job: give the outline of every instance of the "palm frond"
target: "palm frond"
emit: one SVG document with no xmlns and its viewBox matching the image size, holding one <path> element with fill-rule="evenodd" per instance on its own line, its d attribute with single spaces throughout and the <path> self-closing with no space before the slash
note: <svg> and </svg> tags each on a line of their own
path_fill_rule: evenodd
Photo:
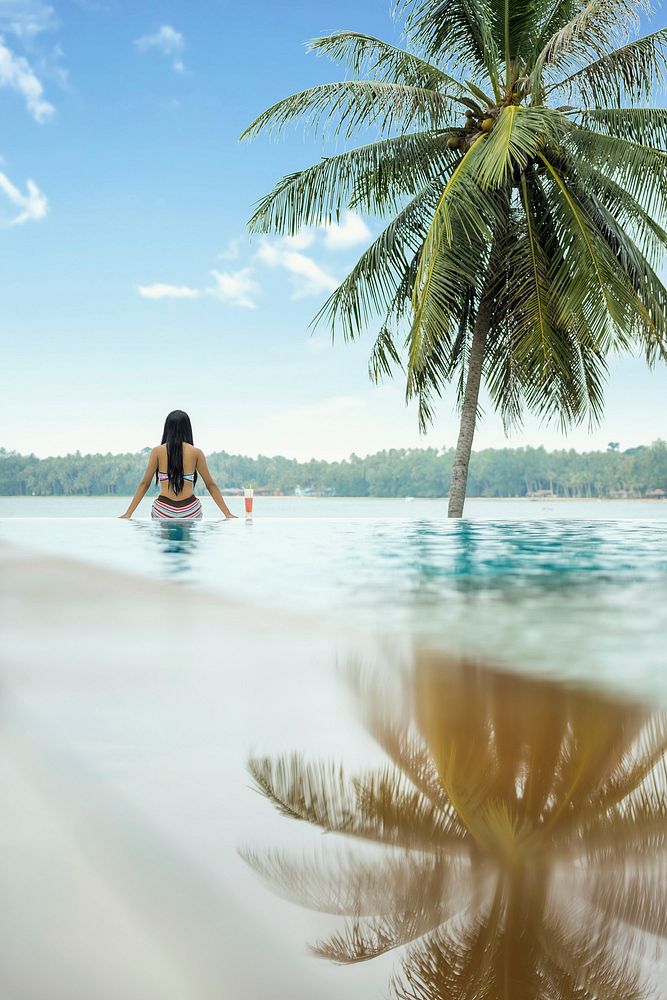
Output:
<svg viewBox="0 0 667 1000">
<path fill-rule="evenodd" d="M 599 875 L 586 885 L 586 896 L 591 906 L 607 922 L 616 924 L 620 923 L 635 928 L 641 932 L 665 939 L 667 935 L 667 905 L 664 892 L 664 881 L 665 873 L 659 864 L 645 872 L 625 873 L 620 878 L 615 871 L 613 878 L 610 872 Z"/>
<path fill-rule="evenodd" d="M 421 433 L 426 433 L 435 416 L 435 405 L 446 387 L 458 372 L 458 398 L 462 396 L 469 345 L 469 337 L 465 322 L 462 318 L 459 323 L 459 329 L 448 342 L 441 338 L 423 338 L 420 351 L 419 365 L 408 369 L 406 387 L 406 401 L 416 399 L 417 405 L 418 426 Z"/>
<path fill-rule="evenodd" d="M 603 353 L 578 337 L 578 331 L 585 325 L 578 316 L 570 329 L 562 326 L 554 328 L 552 340 L 554 352 L 559 355 L 560 365 L 552 367 L 545 376 L 540 357 L 523 357 L 520 369 L 522 395 L 528 409 L 546 422 L 555 422 L 563 432 L 586 421 L 591 430 L 599 423 L 603 415 L 604 391 L 608 370 Z"/>
<path fill-rule="evenodd" d="M 462 905 L 456 901 L 456 897 L 444 898 L 433 893 L 433 886 L 421 884 L 422 896 L 416 897 L 409 908 L 396 910 L 374 918 L 354 918 L 346 922 L 344 928 L 327 939 L 319 941 L 310 949 L 319 957 L 325 958 L 335 963 L 348 965 L 370 960 L 397 948 L 404 947 L 428 934 L 450 919 Z"/>
<path fill-rule="evenodd" d="M 492 1000 L 503 996 L 503 975 L 498 979 L 498 957 L 502 950 L 502 932 L 497 913 L 487 905 L 480 906 L 477 913 L 451 925 L 441 927 L 409 950 L 399 974 L 392 983 L 392 992 L 398 1000 L 433 1000 L 474 997 L 483 1000 Z M 513 969 L 512 984 L 517 995 L 538 997 L 530 983 L 518 982 L 519 970 Z"/>
<path fill-rule="evenodd" d="M 575 172 L 584 162 L 584 172 L 591 167 L 620 184 L 630 195 L 660 222 L 667 220 L 667 153 L 619 137 L 595 133 L 583 128 L 572 128 L 568 133 L 565 148 L 572 161 Z"/>
<path fill-rule="evenodd" d="M 663 79 L 667 63 L 667 29 L 661 29 L 653 33 L 602 54 L 596 59 L 565 78 L 549 85 L 547 92 L 554 90 L 570 97 L 575 95 L 584 103 L 588 103 L 601 108 L 606 104 L 621 104 L 624 99 L 636 103 L 642 99 L 650 100 L 655 84 Z"/>
<path fill-rule="evenodd" d="M 419 352 L 419 339 L 427 326 L 432 334 L 438 329 L 449 329 L 452 309 L 442 309 L 446 302 L 452 303 L 450 289 L 453 281 L 455 287 L 460 285 L 451 269 L 442 267 L 442 249 L 452 245 L 453 227 L 460 222 L 459 235 L 474 240 L 488 240 L 496 212 L 496 206 L 492 199 L 469 178 L 479 166 L 486 135 L 476 139 L 452 172 L 438 200 L 420 255 L 413 295 L 414 316 L 412 332 L 410 336 L 412 364 Z M 429 318 L 428 314 L 435 301 L 439 303 Z M 431 293 L 439 288 L 440 294 L 436 300 Z"/>
<path fill-rule="evenodd" d="M 491 81 L 496 97 L 500 91 L 500 82 L 498 72 L 500 61 L 498 49 L 493 33 L 487 6 L 479 0 L 446 0 L 435 3 L 431 0 L 397 0 L 395 7 L 396 14 L 404 17 L 404 30 L 407 38 L 425 52 L 427 58 L 436 58 L 445 62 L 455 71 L 464 71 L 478 82 L 484 78 Z"/>
<path fill-rule="evenodd" d="M 247 849 L 240 852 L 244 860 L 277 895 L 314 911 L 348 917 L 371 917 L 399 912 L 418 911 L 426 898 L 430 899 L 429 910 L 433 911 L 454 888 L 454 883 L 466 881 L 471 869 L 455 865 L 449 858 L 416 852 L 383 855 L 380 861 L 366 859 L 348 849 L 316 853 L 311 856 L 293 857 L 282 851 L 259 852 Z"/>
<path fill-rule="evenodd" d="M 580 381 L 573 378 L 573 373 L 581 365 L 573 339 L 558 323 L 550 277 L 551 262 L 540 238 L 539 222 L 527 178 L 522 176 L 520 194 L 523 207 L 523 225 L 512 224 L 512 239 L 505 252 L 507 278 L 496 293 L 487 365 L 487 387 L 494 403 L 507 424 L 520 420 L 524 398 L 531 409 L 547 415 L 555 410 L 566 423 L 577 422 L 586 407 Z"/>
<path fill-rule="evenodd" d="M 423 433 L 433 419 L 433 405 L 466 358 L 476 289 L 483 274 L 488 253 L 483 241 L 467 234 L 458 220 L 453 220 L 453 239 L 451 245 L 443 244 L 433 256 L 432 265 L 419 307 L 414 314 L 405 344 L 408 350 L 406 399 L 417 398 L 419 426 Z"/>
<path fill-rule="evenodd" d="M 665 151 L 667 147 L 667 109 L 650 107 L 606 107 L 593 109 L 582 109 L 576 112 L 581 127 L 591 131 L 618 137 L 625 140 Z"/>
<path fill-rule="evenodd" d="M 355 77 L 369 76 L 374 79 L 434 90 L 452 89 L 455 94 L 463 94 L 464 88 L 460 81 L 417 55 L 369 35 L 352 31 L 340 31 L 311 40 L 307 49 L 343 63 Z"/>
<path fill-rule="evenodd" d="M 485 143 L 483 153 L 472 172 L 473 178 L 482 189 L 497 188 L 507 183 L 514 174 L 519 172 L 547 145 L 558 145 L 570 124 L 562 113 L 548 108 L 534 108 L 511 105 L 503 108 Z"/>
<path fill-rule="evenodd" d="M 342 769 L 325 763 L 308 764 L 297 754 L 288 757 L 252 759 L 248 766 L 255 783 L 282 815 L 306 821 L 327 832 L 343 834 L 398 847 L 431 851 L 446 848 L 465 849 L 465 831 L 454 816 L 444 814 L 424 798 L 399 772 L 388 768 L 349 779 Z"/>
<path fill-rule="evenodd" d="M 371 711 L 366 724 L 370 733 L 390 759 L 431 802 L 444 812 L 451 811 L 451 805 L 439 780 L 436 767 L 425 743 L 418 733 L 404 727 L 394 724 L 384 716 Z"/>
<path fill-rule="evenodd" d="M 645 3 L 634 0 L 588 0 L 576 13 L 569 22 L 555 32 L 537 56 L 530 77 L 531 89 L 539 91 L 545 67 L 552 72 L 583 62 L 589 63 L 593 58 L 601 58 L 632 28 L 639 28 L 639 10 L 648 9 Z"/>
<path fill-rule="evenodd" d="M 603 202 L 583 191 L 579 191 L 579 201 L 587 210 L 588 214 L 625 274 L 628 293 L 634 300 L 635 314 L 630 319 L 636 340 L 645 346 L 647 360 L 650 364 L 658 353 L 665 357 L 667 340 L 667 290 L 632 240 Z"/>
<path fill-rule="evenodd" d="M 352 208 L 371 214 L 398 211 L 405 198 L 414 196 L 436 177 L 445 177 L 455 162 L 455 155 L 446 145 L 447 132 L 426 133 L 420 132 L 388 138 L 323 159 L 312 166 L 286 176 L 258 203 L 248 225 L 251 233 L 270 233 L 294 235 L 307 226 L 328 224 L 339 221 L 343 209 Z"/>
<path fill-rule="evenodd" d="M 578 177 L 579 185 L 602 202 L 626 231 L 647 261 L 654 269 L 662 264 L 667 244 L 667 232 L 647 209 L 620 183 L 605 174 L 586 158 L 580 157 L 568 169 L 570 175 Z M 645 192 L 640 193 L 645 197 Z"/>
<path fill-rule="evenodd" d="M 616 758 L 615 765 L 596 797 L 596 808 L 598 818 L 623 802 L 627 805 L 633 803 L 633 797 L 647 788 L 656 794 L 650 808 L 660 800 L 664 792 L 663 778 L 667 777 L 664 770 L 667 753 L 667 716 L 663 713 L 657 713 L 648 719 L 643 720 L 634 737 L 628 740 L 625 751 Z"/>
<path fill-rule="evenodd" d="M 356 779 L 354 784 L 359 812 L 367 824 L 377 824 L 389 839 L 397 837 L 396 843 L 400 846 L 410 845 L 425 850 L 434 850 L 468 851 L 468 832 L 451 805 L 446 811 L 441 809 L 412 784 L 406 776 L 396 768 L 389 766 Z"/>
<path fill-rule="evenodd" d="M 368 370 L 370 380 L 378 385 L 384 378 L 391 376 L 395 367 L 402 367 L 401 356 L 395 343 L 393 333 L 387 326 L 383 326 L 380 331 L 375 341 L 369 357 Z"/>
<path fill-rule="evenodd" d="M 645 801 L 626 805 L 588 823 L 583 823 L 569 831 L 571 838 L 570 843 L 565 836 L 561 841 L 565 847 L 569 847 L 575 857 L 584 858 L 589 868 L 601 871 L 611 869 L 612 873 L 621 865 L 628 863 L 633 859 L 637 862 L 657 862 L 658 858 L 664 859 L 666 845 L 667 805 L 660 798 L 646 797 Z"/>
<path fill-rule="evenodd" d="M 242 133 L 241 140 L 256 137 L 261 131 L 274 136 L 299 120 L 315 134 L 319 132 L 348 139 L 356 132 L 373 127 L 380 135 L 395 128 L 402 132 L 414 129 L 437 129 L 446 127 L 451 117 L 452 100 L 450 96 L 431 89 L 377 80 L 352 80 L 324 84 L 296 93 L 280 101 L 259 115 Z"/>
<path fill-rule="evenodd" d="M 544 155 L 540 154 L 539 159 L 544 163 L 555 197 L 552 201 L 553 209 L 559 220 L 560 242 L 568 248 L 560 264 L 560 274 L 554 275 L 554 293 L 562 314 L 567 315 L 569 302 L 574 299 L 577 311 L 583 307 L 587 320 L 588 333 L 586 342 L 598 350 L 607 351 L 613 342 L 617 347 L 627 348 L 630 343 L 636 299 L 615 259 L 566 181 Z"/>
<path fill-rule="evenodd" d="M 274 759 L 268 758 L 252 758 L 248 764 L 248 769 L 257 787 L 273 804 L 280 814 L 295 819 L 302 819 L 328 830 L 344 828 L 355 823 L 355 801 L 350 782 L 342 769 L 327 765 L 306 763 L 299 754 Z"/>
<path fill-rule="evenodd" d="M 323 305 L 313 322 L 317 324 L 326 320 L 332 331 L 340 328 L 345 339 L 351 339 L 366 332 L 368 322 L 385 313 L 397 299 L 397 292 L 425 238 L 434 207 L 437 202 L 440 184 L 433 181 L 407 205 L 398 214 L 362 255 L 351 272 Z"/>
<path fill-rule="evenodd" d="M 561 923 L 551 920 L 547 927 L 540 928 L 539 939 L 541 954 L 541 963 L 548 987 L 556 988 L 556 992 L 547 992 L 547 996 L 568 996 L 583 1000 L 639 1000 L 646 1000 L 646 992 L 640 981 L 638 972 L 627 953 L 618 948 L 618 941 L 613 938 L 613 925 L 589 922 L 585 927 L 580 925 L 576 930 L 564 928 Z"/>
<path fill-rule="evenodd" d="M 418 255 L 415 253 L 396 289 L 395 294 L 388 308 L 383 324 L 375 341 L 369 357 L 368 372 L 371 382 L 378 384 L 386 377 L 391 376 L 393 367 L 404 370 L 400 352 L 396 342 L 396 335 L 390 328 L 390 324 L 396 326 L 400 325 L 409 308 L 413 284 L 415 279 Z"/>
<path fill-rule="evenodd" d="M 556 33 L 570 23 L 575 16 L 581 9 L 581 2 L 577 0 L 555 0 L 542 5 L 542 11 L 536 13 L 536 29 L 532 47 L 527 60 L 529 66 L 533 66 L 539 54 Z"/>
<path fill-rule="evenodd" d="M 510 87 L 515 80 L 517 71 L 524 63 L 533 45 L 538 21 L 536 8 L 540 5 L 533 0 L 487 0 L 486 5 L 488 20 L 497 50 L 502 56 L 505 69 L 505 84 Z"/>
<path fill-rule="evenodd" d="M 511 336 L 506 325 L 495 326 L 491 340 L 491 346 L 487 350 L 484 372 L 485 385 L 495 410 L 500 414 L 505 434 L 522 427 L 524 406 L 523 374 L 518 365 L 512 349 Z M 459 386 L 459 397 L 462 398 L 463 386 Z"/>
<path fill-rule="evenodd" d="M 421 250 L 412 296 L 413 310 L 412 323 L 407 337 L 408 367 L 407 399 L 417 398 L 420 429 L 424 430 L 433 417 L 432 400 L 439 395 L 466 353 L 465 329 L 469 326 L 471 296 L 479 291 L 485 275 L 492 233 L 499 223 L 501 208 L 496 192 L 483 190 L 473 178 L 481 163 L 486 135 L 475 140 L 452 173 L 440 196 Z"/>
</svg>

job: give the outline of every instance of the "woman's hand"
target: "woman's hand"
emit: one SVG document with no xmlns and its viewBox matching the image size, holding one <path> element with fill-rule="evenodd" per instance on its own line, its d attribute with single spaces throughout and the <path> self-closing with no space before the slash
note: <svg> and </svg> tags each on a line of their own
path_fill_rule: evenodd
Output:
<svg viewBox="0 0 667 1000">
<path fill-rule="evenodd" d="M 238 516 L 233 514 L 230 512 L 224 515 L 226 520 L 231 519 L 238 519 Z"/>
<path fill-rule="evenodd" d="M 131 519 L 132 515 L 128 513 L 124 513 L 123 515 L 120 515 L 118 519 Z"/>
</svg>

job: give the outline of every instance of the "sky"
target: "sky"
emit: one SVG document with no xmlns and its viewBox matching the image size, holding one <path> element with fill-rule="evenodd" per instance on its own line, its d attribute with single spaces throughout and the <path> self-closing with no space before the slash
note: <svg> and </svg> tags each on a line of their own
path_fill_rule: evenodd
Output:
<svg viewBox="0 0 667 1000">
<path fill-rule="evenodd" d="M 293 0 L 283 5 L 267 0 L 146 3 L 141 0 L 0 0 L 0 104 L 3 126 L 0 142 L 0 447 L 43 456 L 75 452 L 131 452 L 158 443 L 167 411 L 185 408 L 192 417 L 196 444 L 209 451 L 338 459 L 394 447 L 453 446 L 458 425 L 452 392 L 444 395 L 431 432 L 420 436 L 414 407 L 406 407 L 401 376 L 377 388 L 368 381 L 367 362 L 374 331 L 352 344 L 332 341 L 326 329 L 311 330 L 311 319 L 381 226 L 351 214 L 336 228 L 306 232 L 291 240 L 248 237 L 246 225 L 254 204 L 282 175 L 317 161 L 327 147 L 298 130 L 279 140 L 237 141 L 254 116 L 285 95 L 340 76 L 341 70 L 305 50 L 308 39 L 339 29 L 355 29 L 399 42 L 387 0 Z M 586 425 L 565 435 L 530 418 L 508 439 L 487 402 L 476 436 L 475 448 L 545 444 L 546 448 L 604 448 L 612 440 L 624 448 L 667 437 L 667 365 L 649 372 L 641 358 L 612 358 L 604 422 L 591 432 Z M 663 9 L 653 26 L 666 23 Z"/>
</svg>

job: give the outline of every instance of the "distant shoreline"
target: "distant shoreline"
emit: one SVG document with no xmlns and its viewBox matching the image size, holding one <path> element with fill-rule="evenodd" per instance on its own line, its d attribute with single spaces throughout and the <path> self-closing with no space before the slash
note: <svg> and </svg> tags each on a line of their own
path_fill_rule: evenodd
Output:
<svg viewBox="0 0 667 1000">
<path fill-rule="evenodd" d="M 510 500 L 540 503 L 566 502 L 571 503 L 666 503 L 667 498 L 647 497 L 567 497 L 563 496 L 543 497 L 514 496 L 513 495 L 492 497 L 484 496 L 468 496 L 466 500 L 472 500 L 493 503 Z M 405 497 L 384 495 L 362 496 L 303 496 L 287 494 L 266 494 L 255 498 L 259 502 L 272 499 L 306 501 L 367 500 L 418 501 L 425 500 L 437 502 L 446 502 L 449 497 L 418 496 L 414 495 Z M 131 494 L 66 494 L 36 495 L 0 494 L 0 499 L 21 500 L 61 500 L 102 499 L 113 501 L 120 501 L 131 498 Z M 197 494 L 202 497 L 208 494 Z M 239 494 L 231 494 L 235 498 Z"/>
<path fill-rule="evenodd" d="M 667 442 L 657 439 L 652 445 L 618 450 L 614 441 L 606 452 L 577 453 L 573 449 L 549 452 L 542 448 L 487 449 L 472 453 L 467 496 L 482 499 L 546 499 L 551 496 L 564 499 L 658 499 L 667 494 Z M 253 485 L 257 500 L 262 496 L 413 498 L 442 498 L 449 492 L 455 449 L 418 449 L 393 449 L 362 458 L 354 455 L 340 462 L 317 461 L 299 462 L 279 456 L 253 458 L 221 452 L 210 452 L 206 460 L 213 479 L 227 490 L 230 497 L 241 492 L 240 487 Z M 39 459 L 10 452 L 0 446 L 0 495 L 29 496 L 127 496 L 133 494 L 146 469 L 147 452 L 112 455 L 83 455 L 76 453 L 60 458 Z"/>
</svg>

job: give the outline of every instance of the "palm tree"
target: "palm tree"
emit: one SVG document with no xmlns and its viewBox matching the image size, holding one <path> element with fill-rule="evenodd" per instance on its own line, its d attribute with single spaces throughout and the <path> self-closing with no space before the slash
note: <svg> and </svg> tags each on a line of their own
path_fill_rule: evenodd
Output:
<svg viewBox="0 0 667 1000">
<path fill-rule="evenodd" d="M 242 136 L 279 131 L 297 120 L 346 141 L 373 128 L 380 136 L 358 147 L 336 152 L 310 167 L 287 175 L 258 203 L 248 226 L 253 233 L 295 234 L 304 227 L 335 222 L 347 208 L 390 220 L 316 317 L 353 339 L 376 321 L 380 327 L 368 366 L 375 381 L 404 364 L 408 398 L 417 397 L 421 430 L 433 420 L 434 401 L 451 381 L 457 385 L 460 427 L 449 497 L 449 516 L 462 516 L 482 379 L 507 428 L 520 424 L 524 407 L 563 426 L 601 418 L 606 358 L 611 351 L 643 350 L 649 363 L 666 355 L 667 293 L 654 269 L 667 244 L 662 222 L 667 206 L 667 109 L 646 106 L 667 59 L 667 28 L 637 39 L 639 2 L 613 0 L 397 0 L 407 50 L 350 30 L 314 40 L 310 48 L 347 65 L 353 78 L 314 87 L 284 99 L 256 118 Z"/>
<path fill-rule="evenodd" d="M 401 1000 L 481 997 L 491 1000 L 633 1000 L 649 997 L 635 959 L 667 938 L 667 909 L 663 889 L 667 820 L 665 801 L 667 715 L 552 683 L 500 674 L 470 663 L 451 663 L 440 657 L 420 655 L 412 680 L 413 711 L 396 721 L 382 709 L 382 688 L 370 684 L 363 693 L 368 728 L 391 760 L 386 767 L 350 778 L 336 765 L 308 763 L 300 756 L 251 760 L 249 769 L 257 785 L 283 815 L 315 825 L 349 847 L 296 859 L 282 852 L 245 852 L 246 859 L 274 889 L 291 900 L 344 919 L 343 928 L 313 945 L 314 953 L 338 963 L 357 963 L 403 947 L 401 968 L 393 983 L 393 995 Z"/>
</svg>

